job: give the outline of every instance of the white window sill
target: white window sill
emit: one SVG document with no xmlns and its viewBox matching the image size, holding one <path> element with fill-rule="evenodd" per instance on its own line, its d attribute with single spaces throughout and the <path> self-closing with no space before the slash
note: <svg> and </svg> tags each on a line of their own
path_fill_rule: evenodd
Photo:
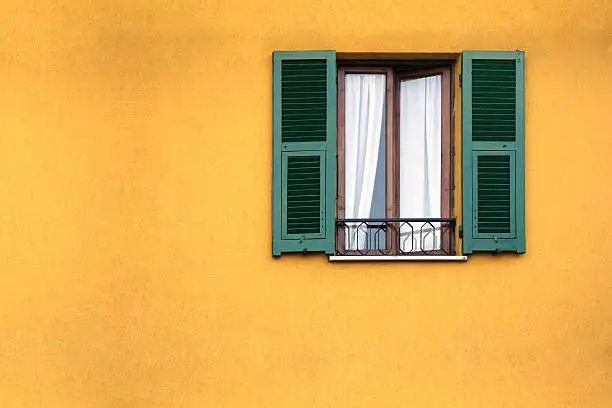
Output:
<svg viewBox="0 0 612 408">
<path fill-rule="evenodd" d="M 330 256 L 328 260 L 334 262 L 339 261 L 440 261 L 463 262 L 467 261 L 467 256 L 394 256 L 375 255 L 371 256 Z"/>
</svg>

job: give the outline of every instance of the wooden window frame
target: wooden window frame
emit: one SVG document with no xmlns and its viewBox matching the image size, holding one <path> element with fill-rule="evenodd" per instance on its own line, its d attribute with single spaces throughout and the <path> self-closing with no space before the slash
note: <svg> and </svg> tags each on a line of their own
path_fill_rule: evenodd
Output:
<svg viewBox="0 0 612 408">
<path fill-rule="evenodd" d="M 348 66 L 338 68 L 338 82 L 337 105 L 338 109 L 337 146 L 337 218 L 345 218 L 345 154 L 346 150 L 345 121 L 345 75 L 350 74 L 386 74 L 385 84 L 386 88 L 386 105 L 385 110 L 386 120 L 385 141 L 386 153 L 385 196 L 385 218 L 391 218 L 393 213 L 393 196 L 394 190 L 391 181 L 393 177 L 393 150 L 394 108 L 393 89 L 395 85 L 394 72 L 392 68 L 378 67 L 356 67 Z M 341 248 L 343 253 L 350 255 L 360 254 L 365 255 L 380 255 L 378 251 L 370 250 L 358 252 L 357 250 L 344 250 L 345 241 L 344 228 L 337 234 L 336 247 Z M 386 242 L 392 242 L 394 231 L 388 230 L 386 236 Z"/>
<path fill-rule="evenodd" d="M 338 66 L 337 121 L 337 218 L 345 218 L 345 141 L 346 137 L 345 112 L 345 75 L 350 74 L 386 74 L 386 116 L 385 145 L 386 149 L 385 208 L 385 218 L 399 218 L 400 192 L 400 162 L 399 153 L 400 141 L 399 132 L 400 100 L 400 87 L 403 80 L 441 75 L 442 89 L 441 147 L 442 183 L 441 199 L 442 203 L 441 218 L 453 218 L 454 196 L 454 145 L 453 136 L 454 108 L 453 69 L 452 65 L 423 69 L 410 69 L 388 66 Z M 344 249 L 345 241 L 343 228 L 337 233 L 336 247 L 339 252 L 349 255 L 381 255 L 377 250 L 357 251 Z M 395 225 L 387 231 L 386 242 L 391 244 L 387 255 L 398 255 L 400 242 L 399 225 Z M 455 234 L 448 234 L 444 239 L 443 247 L 455 250 Z M 441 251 L 428 252 L 428 255 L 448 255 Z M 410 254 L 415 255 L 424 254 L 419 251 Z"/>
</svg>

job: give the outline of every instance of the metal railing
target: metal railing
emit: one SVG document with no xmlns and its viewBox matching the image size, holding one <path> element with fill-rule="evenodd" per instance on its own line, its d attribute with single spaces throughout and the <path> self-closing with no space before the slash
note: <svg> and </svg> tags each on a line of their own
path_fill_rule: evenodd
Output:
<svg viewBox="0 0 612 408">
<path fill-rule="evenodd" d="M 456 220 L 452 218 L 362 218 L 344 218 L 336 220 L 336 254 L 360 256 L 367 255 L 414 255 L 424 256 L 455 255 L 455 236 Z"/>
</svg>

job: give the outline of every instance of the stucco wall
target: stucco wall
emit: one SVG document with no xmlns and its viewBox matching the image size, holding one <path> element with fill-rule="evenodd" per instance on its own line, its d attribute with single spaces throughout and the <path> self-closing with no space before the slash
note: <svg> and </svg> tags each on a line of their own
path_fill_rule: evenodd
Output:
<svg viewBox="0 0 612 408">
<path fill-rule="evenodd" d="M 0 397 L 1 407 L 272 407 L 572 407 L 609 408 L 612 404 L 612 129 L 612 4 L 605 0 L 330 1 L 290 0 L 131 1 L 3 0 L 0 6 Z M 521 49 L 526 51 L 526 167 L 527 254 L 523 256 L 475 255 L 466 263 L 329 264 L 323 255 L 271 257 L 271 52 L 283 49 L 334 49 L 340 52 L 459 52 L 464 49 Z"/>
</svg>

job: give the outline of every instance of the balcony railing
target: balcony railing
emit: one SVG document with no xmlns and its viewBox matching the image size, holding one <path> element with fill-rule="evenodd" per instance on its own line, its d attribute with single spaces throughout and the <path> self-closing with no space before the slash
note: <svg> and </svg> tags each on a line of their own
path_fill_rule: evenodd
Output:
<svg viewBox="0 0 612 408">
<path fill-rule="evenodd" d="M 349 219 L 345 218 L 336 220 L 336 255 L 352 255 L 356 256 L 371 255 L 387 255 L 426 256 L 455 255 L 455 236 L 456 220 L 452 218 L 391 218 Z"/>
</svg>

